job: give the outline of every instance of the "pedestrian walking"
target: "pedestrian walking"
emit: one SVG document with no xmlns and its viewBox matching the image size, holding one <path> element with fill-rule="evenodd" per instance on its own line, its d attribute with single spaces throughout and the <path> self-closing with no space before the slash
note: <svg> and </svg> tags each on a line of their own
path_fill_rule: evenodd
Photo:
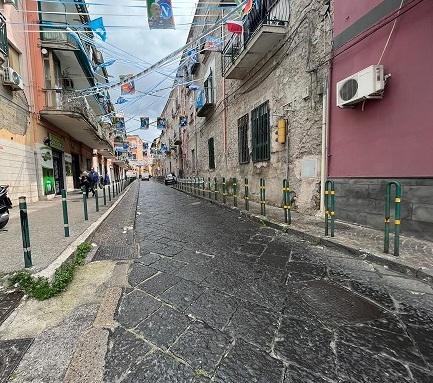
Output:
<svg viewBox="0 0 433 383">
<path fill-rule="evenodd" d="M 92 168 L 88 176 L 89 181 L 90 185 L 90 190 L 92 193 L 93 198 L 95 195 L 95 190 L 98 186 L 99 178 L 98 173 Z"/>
<path fill-rule="evenodd" d="M 88 198 L 90 188 L 90 184 L 89 177 L 87 172 L 84 172 L 81 177 L 80 180 L 80 186 L 82 190 L 86 193 L 86 197 Z"/>
</svg>

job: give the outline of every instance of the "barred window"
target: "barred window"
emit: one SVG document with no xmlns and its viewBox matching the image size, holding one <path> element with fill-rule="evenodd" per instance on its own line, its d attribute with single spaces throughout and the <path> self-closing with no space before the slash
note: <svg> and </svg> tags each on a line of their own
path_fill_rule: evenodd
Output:
<svg viewBox="0 0 433 383">
<path fill-rule="evenodd" d="M 214 143 L 214 138 L 210 138 L 208 141 L 208 149 L 209 165 L 209 169 L 215 169 L 215 162 Z"/>
<path fill-rule="evenodd" d="M 253 110 L 251 114 L 252 134 L 252 152 L 253 162 L 266 161 L 270 160 L 270 126 L 269 109 L 268 102 L 266 102 L 261 105 Z"/>
<path fill-rule="evenodd" d="M 1 13 L 0 15 L 0 52 L 4 54 L 3 55 L 7 56 L 8 54 L 8 42 L 6 26 L 6 21 L 3 15 Z"/>
<path fill-rule="evenodd" d="M 239 163 L 244 164 L 249 163 L 250 159 L 249 151 L 248 138 L 248 131 L 249 115 L 247 114 L 238 119 L 238 129 Z"/>
</svg>

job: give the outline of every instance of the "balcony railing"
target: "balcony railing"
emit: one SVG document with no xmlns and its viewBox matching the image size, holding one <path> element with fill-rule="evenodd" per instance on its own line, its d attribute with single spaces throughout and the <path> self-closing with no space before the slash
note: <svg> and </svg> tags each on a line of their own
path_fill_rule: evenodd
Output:
<svg viewBox="0 0 433 383">
<path fill-rule="evenodd" d="M 76 38 L 70 33 L 66 31 L 64 26 L 60 27 L 53 25 L 47 25 L 41 24 L 41 39 L 42 43 L 49 43 L 56 44 L 67 45 L 74 49 L 79 49 L 79 44 Z"/>
<path fill-rule="evenodd" d="M 264 0 L 266 1 L 256 2 L 253 8 L 247 16 L 243 18 L 244 28 L 244 34 L 234 34 L 224 47 L 223 52 L 223 70 L 224 74 L 228 72 L 245 50 L 249 50 L 249 44 L 266 28 L 266 32 L 270 33 L 287 27 L 289 22 L 290 13 L 289 0 Z M 265 43 L 257 49 L 262 53 L 269 51 L 270 46 Z M 255 55 L 259 57 L 260 55 Z"/>
<path fill-rule="evenodd" d="M 214 109 L 215 105 L 215 92 L 213 87 L 207 87 L 205 86 L 199 93 L 197 96 L 196 103 L 197 116 L 200 117 L 205 117 Z"/>
</svg>

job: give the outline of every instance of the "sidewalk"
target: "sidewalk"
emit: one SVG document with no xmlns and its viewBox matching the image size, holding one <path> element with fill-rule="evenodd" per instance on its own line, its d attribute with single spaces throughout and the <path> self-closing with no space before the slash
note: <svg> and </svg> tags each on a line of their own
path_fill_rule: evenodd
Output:
<svg viewBox="0 0 433 383">
<path fill-rule="evenodd" d="M 108 190 L 106 196 L 108 206 L 104 206 L 103 193 L 99 188 L 99 212 L 96 212 L 96 198 L 88 197 L 88 209 L 89 221 L 84 221 L 83 195 L 79 192 L 73 192 L 67 195 L 70 231 L 70 237 L 65 238 L 64 234 L 62 204 L 60 195 L 50 201 L 41 201 L 28 205 L 30 237 L 34 270 L 39 271 L 45 268 L 53 261 L 76 239 L 92 224 L 96 221 L 119 199 L 118 195 L 109 203 Z M 5 228 L 0 231 L 0 275 L 12 272 L 24 268 L 24 263 L 19 210 L 18 206 L 13 207 L 9 222 Z"/>
<path fill-rule="evenodd" d="M 282 208 L 266 205 L 266 217 L 260 216 L 260 203 L 249 200 L 249 212 L 245 211 L 245 200 L 238 196 L 238 207 L 234 208 L 233 196 L 226 196 L 226 204 L 222 204 L 222 194 L 218 193 L 218 201 L 214 201 L 214 192 L 211 193 L 212 199 L 208 198 L 209 194 L 206 190 L 204 198 L 201 191 L 198 197 L 206 199 L 225 207 L 236 209 L 256 220 L 262 221 L 269 225 L 275 226 L 282 230 L 295 233 L 303 236 L 310 240 L 324 245 L 341 247 L 354 254 L 365 258 L 398 272 L 413 276 L 428 282 L 433 283 L 433 242 L 420 240 L 402 235 L 400 237 L 400 257 L 392 256 L 394 235 L 390 234 L 390 255 L 384 254 L 383 250 L 384 232 L 378 230 L 336 220 L 335 238 L 325 237 L 324 217 L 308 216 L 292 211 L 292 225 L 284 225 L 284 212 Z"/>
</svg>

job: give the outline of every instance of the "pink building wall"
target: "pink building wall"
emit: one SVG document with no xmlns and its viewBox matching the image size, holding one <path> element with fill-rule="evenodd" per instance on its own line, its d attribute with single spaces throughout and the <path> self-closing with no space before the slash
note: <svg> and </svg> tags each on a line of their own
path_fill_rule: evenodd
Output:
<svg viewBox="0 0 433 383">
<path fill-rule="evenodd" d="M 393 74 L 387 85 L 383 100 L 370 100 L 365 103 L 363 111 L 361 104 L 353 109 L 341 109 L 336 106 L 336 97 L 335 88 L 338 81 L 370 65 L 377 64 L 392 27 L 392 22 L 354 45 L 348 43 L 337 51 L 332 67 L 329 144 L 329 177 L 374 177 L 378 178 L 393 177 L 433 177 L 433 1 L 424 1 L 399 17 L 388 47 L 382 61 L 386 73 Z M 358 1 L 334 0 L 335 16 L 335 36 L 378 4 L 379 0 Z"/>
</svg>

